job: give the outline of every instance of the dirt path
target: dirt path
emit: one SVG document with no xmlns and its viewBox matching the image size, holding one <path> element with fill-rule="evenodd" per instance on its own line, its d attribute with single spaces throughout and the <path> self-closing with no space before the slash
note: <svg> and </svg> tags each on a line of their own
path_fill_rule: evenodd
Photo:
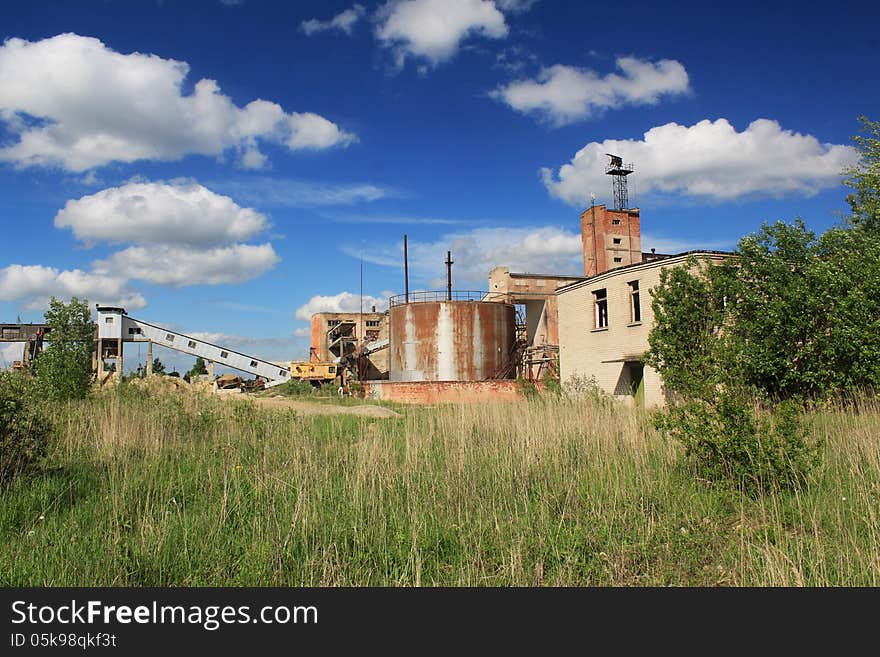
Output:
<svg viewBox="0 0 880 657">
<path fill-rule="evenodd" d="M 291 409 L 304 415 L 323 415 L 348 414 L 367 417 L 383 418 L 401 417 L 394 411 L 384 407 L 373 405 L 345 406 L 341 405 L 304 401 L 280 397 L 258 397 L 252 399 L 256 404 L 264 408 Z"/>
</svg>

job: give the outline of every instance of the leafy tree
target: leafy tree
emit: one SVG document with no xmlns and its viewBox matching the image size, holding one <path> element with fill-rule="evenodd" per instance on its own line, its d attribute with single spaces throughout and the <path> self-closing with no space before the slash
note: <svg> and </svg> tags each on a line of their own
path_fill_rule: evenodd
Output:
<svg viewBox="0 0 880 657">
<path fill-rule="evenodd" d="M 48 330 L 48 346 L 38 358 L 36 365 L 38 378 L 49 396 L 56 399 L 72 399 L 85 397 L 89 390 L 92 377 L 91 365 L 95 341 L 95 326 L 91 319 L 91 314 L 87 300 L 80 300 L 74 296 L 68 304 L 53 297 L 49 303 L 49 308 L 44 314 Z"/>
<path fill-rule="evenodd" d="M 861 116 L 862 129 L 860 134 L 854 137 L 860 156 L 859 163 L 843 172 L 850 177 L 843 183 L 854 190 L 847 198 L 852 211 L 851 221 L 855 224 L 880 229 L 880 121 L 871 121 Z"/>
<path fill-rule="evenodd" d="M 152 374 L 163 374 L 165 371 L 165 366 L 158 357 L 154 357 L 152 364 Z"/>
<path fill-rule="evenodd" d="M 734 257 L 717 266 L 702 266 L 692 261 L 688 266 L 665 271 L 651 301 L 656 320 L 650 335 L 647 362 L 660 371 L 669 390 L 682 396 L 712 399 L 718 386 L 747 389 L 770 401 L 794 398 L 821 398 L 861 391 L 866 388 L 880 389 L 880 225 L 876 213 L 880 196 L 880 138 L 856 138 L 861 151 L 861 163 L 851 170 L 847 184 L 857 191 L 849 197 L 854 216 L 818 237 L 799 220 L 763 225 L 759 231 L 741 239 Z M 874 136 L 880 134 L 880 125 L 866 121 Z"/>
<path fill-rule="evenodd" d="M 185 374 L 184 379 L 187 381 L 191 381 L 200 375 L 208 374 L 206 364 L 203 358 L 199 356 L 196 359 L 195 363 L 191 369 Z"/>
</svg>

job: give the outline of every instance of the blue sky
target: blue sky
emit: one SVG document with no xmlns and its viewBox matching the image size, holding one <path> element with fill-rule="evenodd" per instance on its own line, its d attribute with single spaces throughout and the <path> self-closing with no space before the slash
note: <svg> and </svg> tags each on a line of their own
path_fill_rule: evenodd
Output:
<svg viewBox="0 0 880 657">
<path fill-rule="evenodd" d="M 820 231 L 846 210 L 839 172 L 855 158 L 851 143 L 859 115 L 880 116 L 880 47 L 877 3 L 741 3 L 713 7 L 706 3 L 575 3 L 550 0 L 406 0 L 398 2 L 139 1 L 108 0 L 100 2 L 33 2 L 4 6 L 0 52 L 0 203 L 4 239 L 0 245 L 0 321 L 39 321 L 48 296 L 86 295 L 91 301 L 125 303 L 133 316 L 208 336 L 259 356 L 281 359 L 307 355 L 306 319 L 313 310 L 357 309 L 362 256 L 366 307 L 402 290 L 402 234 L 410 236 L 412 289 L 437 287 L 443 278 L 445 252 L 453 250 L 455 287 L 481 289 L 495 264 L 519 270 L 579 274 L 578 216 L 593 191 L 599 202 L 610 202 L 611 182 L 601 173 L 604 152 L 613 149 L 635 164 L 629 195 L 641 208 L 644 249 L 728 248 L 766 220 L 801 218 Z"/>
</svg>

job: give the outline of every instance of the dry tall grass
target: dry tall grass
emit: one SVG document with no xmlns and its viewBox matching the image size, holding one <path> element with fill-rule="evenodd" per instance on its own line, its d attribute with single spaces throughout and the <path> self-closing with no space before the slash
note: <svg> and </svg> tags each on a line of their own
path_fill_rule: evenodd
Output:
<svg viewBox="0 0 880 657">
<path fill-rule="evenodd" d="M 824 466 L 802 490 L 752 499 L 722 485 L 699 480 L 681 462 L 679 448 L 656 433 L 644 413 L 614 405 L 566 400 L 406 409 L 398 420 L 329 415 L 309 418 L 204 396 L 173 394 L 150 397 L 142 391 L 124 390 L 56 410 L 62 435 L 44 472 L 17 480 L 0 495 L 0 582 L 7 585 L 879 585 L 880 573 L 880 406 L 861 407 L 859 415 L 841 408 L 811 415 L 811 427 L 828 440 Z"/>
</svg>

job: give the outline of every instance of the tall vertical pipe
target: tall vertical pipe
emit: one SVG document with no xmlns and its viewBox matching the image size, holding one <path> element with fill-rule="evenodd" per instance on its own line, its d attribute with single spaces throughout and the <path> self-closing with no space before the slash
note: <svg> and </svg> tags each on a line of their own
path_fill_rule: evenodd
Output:
<svg viewBox="0 0 880 657">
<path fill-rule="evenodd" d="M 452 282 L 451 267 L 453 263 L 451 259 L 451 251 L 447 251 L 447 259 L 445 264 L 447 265 L 447 300 L 450 301 L 452 300 Z"/>
</svg>

